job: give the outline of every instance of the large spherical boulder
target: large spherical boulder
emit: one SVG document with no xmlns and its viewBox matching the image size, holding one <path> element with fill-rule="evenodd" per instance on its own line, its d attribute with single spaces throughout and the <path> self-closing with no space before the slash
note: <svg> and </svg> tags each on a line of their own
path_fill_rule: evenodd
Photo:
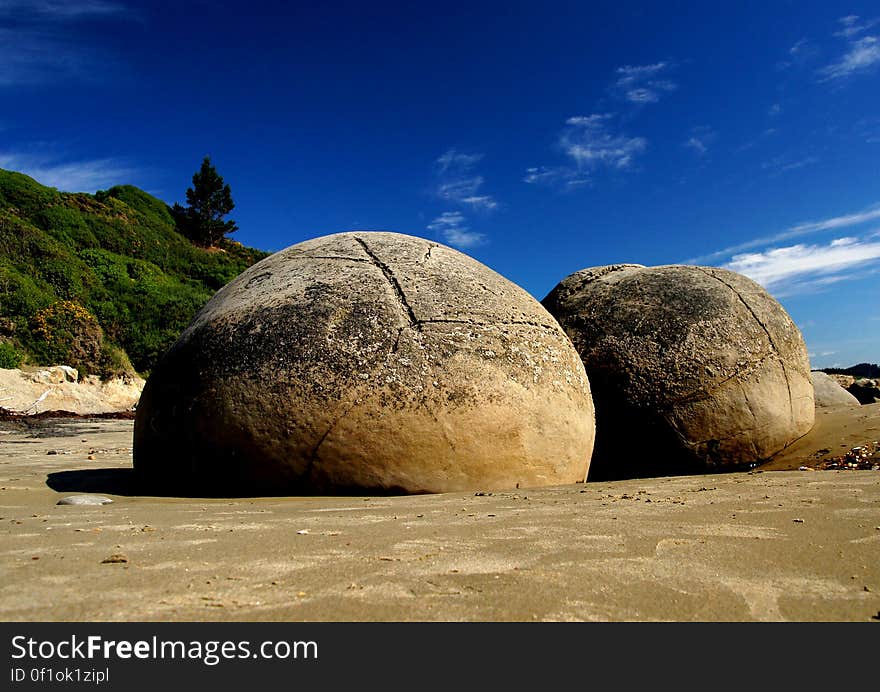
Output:
<svg viewBox="0 0 880 692">
<path fill-rule="evenodd" d="M 136 412 L 133 466 L 142 478 L 169 490 L 179 488 L 188 493 L 251 493 L 436 492 L 554 485 L 585 481 L 593 447 L 594 415 L 589 385 L 582 362 L 559 324 L 525 291 L 467 255 L 423 239 L 387 232 L 349 232 L 318 238 L 285 249 L 257 263 L 219 291 L 200 312 L 150 375 Z"/>
<path fill-rule="evenodd" d="M 764 461 L 812 429 L 815 412 L 809 361 L 802 335 L 779 303 L 755 282 L 734 272 L 710 267 L 615 265 L 581 270 L 564 279 L 542 302 L 568 333 L 585 363 L 596 407 L 597 441 L 589 479 L 601 479 L 680 474 L 739 468 Z"/>
</svg>

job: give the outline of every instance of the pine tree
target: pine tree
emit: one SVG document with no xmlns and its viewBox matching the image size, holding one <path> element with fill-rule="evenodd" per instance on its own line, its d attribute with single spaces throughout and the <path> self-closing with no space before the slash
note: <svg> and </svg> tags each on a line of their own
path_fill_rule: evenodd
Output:
<svg viewBox="0 0 880 692">
<path fill-rule="evenodd" d="M 237 230 L 235 222 L 222 220 L 234 207 L 230 188 L 212 165 L 209 156 L 205 156 L 199 171 L 192 176 L 193 186 L 186 191 L 187 208 L 175 203 L 171 210 L 179 230 L 195 244 L 205 247 L 214 247 L 227 235 Z"/>
</svg>

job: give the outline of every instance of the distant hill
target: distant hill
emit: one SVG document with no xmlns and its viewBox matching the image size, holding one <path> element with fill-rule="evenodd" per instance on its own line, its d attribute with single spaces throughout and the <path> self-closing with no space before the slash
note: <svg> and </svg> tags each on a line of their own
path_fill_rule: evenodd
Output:
<svg viewBox="0 0 880 692">
<path fill-rule="evenodd" d="M 825 368 L 822 371 L 828 374 L 842 374 L 862 378 L 872 378 L 870 379 L 880 378 L 880 365 L 868 363 L 861 363 L 844 369 L 838 368 Z"/>
<path fill-rule="evenodd" d="M 20 173 L 0 169 L 0 368 L 61 363 L 75 366 L 82 372 L 109 376 L 133 371 L 146 374 L 215 291 L 267 254 L 227 239 L 218 248 L 200 249 L 177 231 L 166 203 L 128 184 L 91 194 L 58 192 Z"/>
</svg>

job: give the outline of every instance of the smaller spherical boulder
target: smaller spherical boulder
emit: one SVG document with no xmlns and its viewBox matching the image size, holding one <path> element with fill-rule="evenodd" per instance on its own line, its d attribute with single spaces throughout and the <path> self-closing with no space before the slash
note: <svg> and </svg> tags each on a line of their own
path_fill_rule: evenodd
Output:
<svg viewBox="0 0 880 692">
<path fill-rule="evenodd" d="M 613 265 L 576 271 L 555 287 L 542 303 L 565 329 L 585 363 L 596 408 L 597 436 L 590 480 L 669 475 L 742 468 L 765 461 L 811 429 L 816 414 L 808 354 L 801 334 L 781 305 L 753 280 L 725 269 L 678 265 L 651 267 L 636 265 Z"/>
<path fill-rule="evenodd" d="M 259 262 L 221 289 L 195 318 L 148 378 L 136 415 L 133 466 L 143 480 L 165 491 L 190 494 L 409 493 L 496 489 L 562 484 L 585 481 L 593 447 L 594 417 L 589 385 L 581 360 L 559 325 L 531 295 L 471 257 L 427 240 L 394 233 L 350 232 L 317 238 L 288 248 Z"/>
</svg>

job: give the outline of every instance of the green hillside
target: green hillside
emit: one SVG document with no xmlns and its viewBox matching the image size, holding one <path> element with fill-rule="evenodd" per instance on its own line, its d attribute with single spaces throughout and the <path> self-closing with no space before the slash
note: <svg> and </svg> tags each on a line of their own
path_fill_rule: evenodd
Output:
<svg viewBox="0 0 880 692">
<path fill-rule="evenodd" d="M 166 203 L 133 186 L 118 186 L 95 194 L 65 193 L 43 186 L 24 174 L 0 169 L 0 367 L 15 367 L 20 364 L 43 365 L 62 363 L 76 367 L 82 372 L 107 376 L 135 371 L 145 375 L 214 292 L 266 254 L 225 238 L 216 249 L 198 248 L 177 231 Z"/>
</svg>

